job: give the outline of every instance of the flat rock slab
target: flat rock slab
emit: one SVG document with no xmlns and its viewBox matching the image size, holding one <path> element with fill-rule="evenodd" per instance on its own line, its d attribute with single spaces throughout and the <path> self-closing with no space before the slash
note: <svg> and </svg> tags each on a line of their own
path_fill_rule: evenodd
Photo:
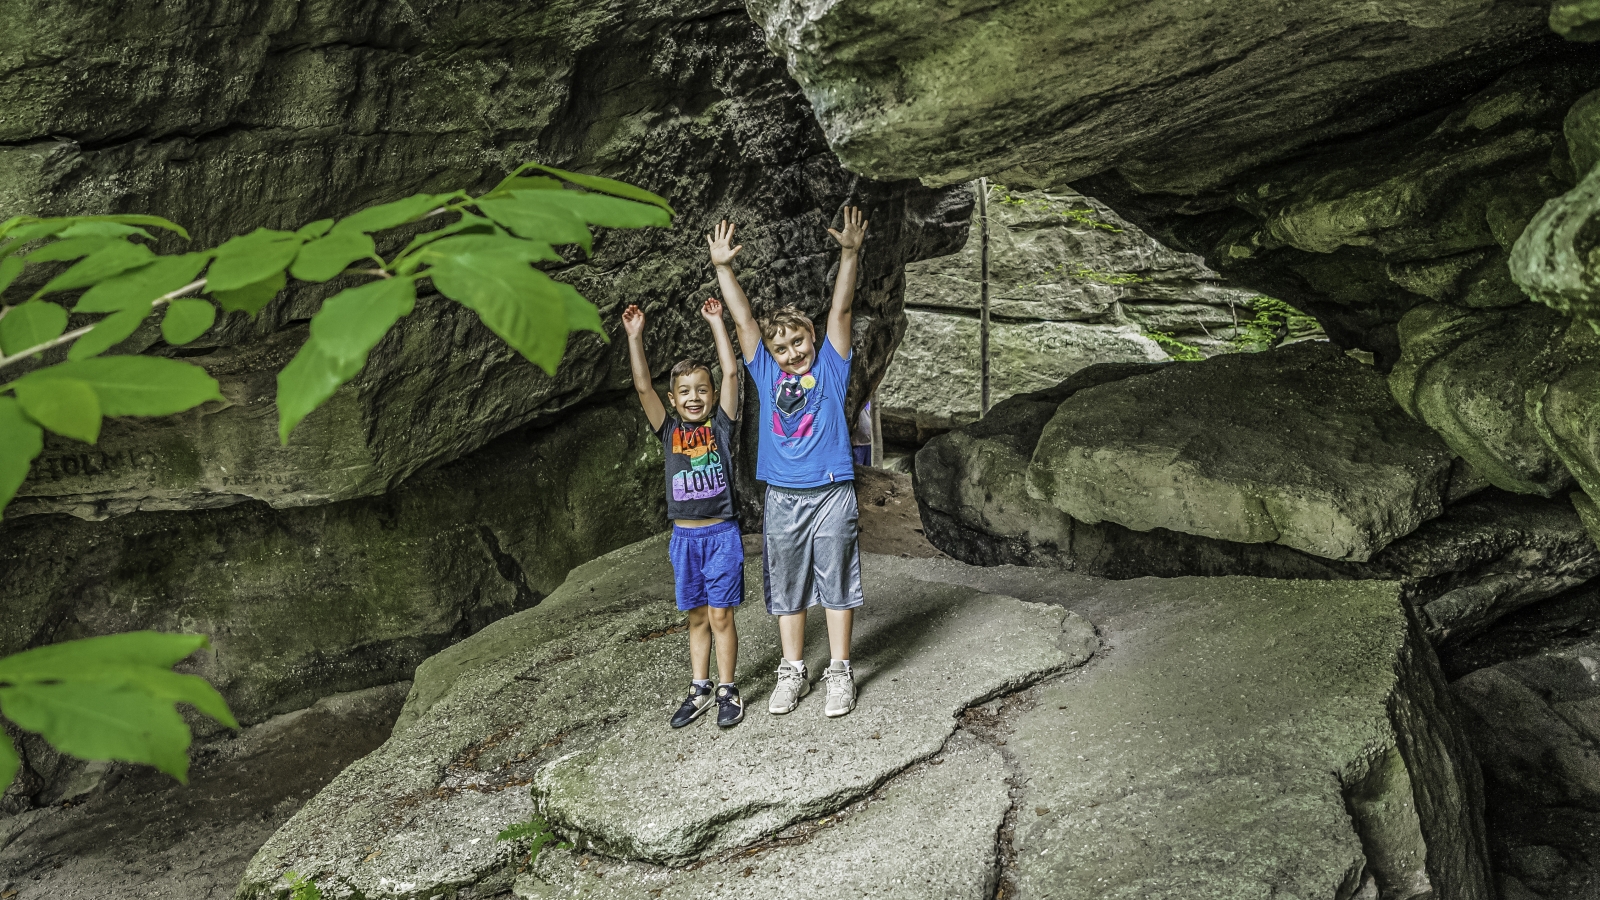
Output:
<svg viewBox="0 0 1600 900">
<path fill-rule="evenodd" d="M 818 695 L 784 718 L 763 712 L 777 645 L 772 621 L 754 609 L 744 617 L 742 684 L 755 709 L 743 725 L 721 732 L 707 721 L 674 733 L 664 723 L 677 701 L 685 647 L 673 607 L 663 540 L 657 537 L 585 565 L 538 608 L 506 619 L 424 664 L 392 739 L 335 780 L 260 850 L 239 889 L 238 900 L 266 900 L 290 870 L 313 876 L 328 900 L 483 900 L 489 898 L 889 897 L 894 898 L 1150 898 L 1241 897 L 1489 899 L 1478 771 L 1429 645 L 1393 583 L 1197 578 L 1108 581 L 1056 570 L 969 566 L 950 560 L 866 556 L 867 602 L 855 648 L 862 705 L 844 720 L 825 720 Z M 548 846 L 530 863 L 527 842 L 497 843 L 497 832 L 542 810 L 568 848 Z"/>
<path fill-rule="evenodd" d="M 684 863 L 705 852 L 718 852 L 755 842 L 796 821 L 822 816 L 867 792 L 914 761 L 932 757 L 954 731 L 962 709 L 1086 659 L 1097 645 L 1090 625 L 1065 609 L 975 592 L 967 587 L 914 580 L 867 578 L 869 602 L 855 646 L 861 706 L 849 716 L 830 721 L 820 714 L 826 688 L 822 682 L 794 713 L 776 717 L 764 712 L 765 692 L 751 696 L 746 722 L 717 735 L 693 727 L 666 733 L 656 716 L 633 716 L 596 745 L 564 757 L 540 771 L 534 787 L 550 820 L 612 856 L 664 863 Z M 672 685 L 682 661 L 668 660 L 667 668 L 650 676 Z M 760 648 L 759 638 L 745 646 Z"/>
<path fill-rule="evenodd" d="M 1489 898 L 1477 772 L 1432 653 L 1391 583 L 1291 581 L 1232 577 L 1109 582 L 1021 567 L 974 568 L 936 559 L 919 564 L 920 575 L 1031 599 L 1066 597 L 1101 628 L 1106 647 L 1094 663 L 1039 685 L 1027 707 L 1011 718 L 1004 744 L 1019 790 L 1010 875 L 1028 898 L 1388 897 Z"/>
<path fill-rule="evenodd" d="M 1274 542 L 1327 559 L 1362 561 L 1440 513 L 1453 455 L 1429 428 L 1407 417 L 1394 402 L 1381 375 L 1327 343 L 1307 342 L 1270 352 L 1222 356 L 1080 390 L 1062 403 L 1038 440 L 1028 475 L 1028 492 L 1087 524 L 1109 521 L 1141 532 L 1156 528 L 1244 543 Z"/>
<path fill-rule="evenodd" d="M 559 850 L 541 855 L 534 872 L 517 880 L 513 895 L 528 900 L 575 897 L 597 900 L 640 897 L 641 890 L 657 900 L 774 897 L 871 897 L 880 900 L 988 900 L 994 896 L 998 833 L 1011 806 L 1006 764 L 998 751 L 961 732 L 952 738 L 936 764 L 923 764 L 907 772 L 861 808 L 818 827 L 814 834 L 723 858 L 708 865 L 676 870 L 635 863 L 606 861 Z"/>
<path fill-rule="evenodd" d="M 426 898 L 469 885 L 506 888 L 515 873 L 513 847 L 495 841 L 497 832 L 532 815 L 539 794 L 552 820 L 583 844 L 637 860 L 679 862 L 765 838 L 802 820 L 828 815 L 866 796 L 888 778 L 939 752 L 957 728 L 956 714 L 972 704 L 1086 661 L 1098 646 L 1092 625 L 1072 611 L 897 574 L 882 578 L 888 558 L 866 555 L 864 569 L 869 608 L 858 618 L 855 645 L 861 707 L 841 720 L 824 719 L 820 691 L 785 718 L 763 711 L 778 660 L 776 625 L 758 606 L 742 614 L 740 683 L 752 708 L 745 724 L 723 732 L 705 721 L 676 733 L 665 725 L 685 682 L 686 635 L 680 632 L 664 536 L 624 548 L 577 569 L 562 587 L 534 609 L 502 620 L 424 663 L 392 740 L 342 774 L 260 850 L 240 886 L 240 898 L 268 897 L 284 872 L 315 873 L 326 897 Z M 759 585 L 759 559 L 751 558 L 746 585 Z M 823 648 L 821 617 L 816 615 L 811 648 Z"/>
</svg>

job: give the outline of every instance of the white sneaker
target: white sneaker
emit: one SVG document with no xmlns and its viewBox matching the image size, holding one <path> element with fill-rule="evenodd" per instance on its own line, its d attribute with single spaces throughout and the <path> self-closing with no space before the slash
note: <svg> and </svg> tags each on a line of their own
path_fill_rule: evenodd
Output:
<svg viewBox="0 0 1600 900">
<path fill-rule="evenodd" d="M 797 667 L 787 659 L 782 659 L 777 671 L 777 683 L 773 690 L 769 703 L 769 714 L 785 714 L 791 712 L 797 705 L 799 699 L 809 693 L 810 687 L 804 663 Z"/>
<path fill-rule="evenodd" d="M 852 673 L 849 669 L 838 663 L 834 663 L 822 674 L 827 686 L 827 697 L 824 714 L 828 717 L 840 717 L 850 712 L 856 704 L 856 696 Z"/>
</svg>

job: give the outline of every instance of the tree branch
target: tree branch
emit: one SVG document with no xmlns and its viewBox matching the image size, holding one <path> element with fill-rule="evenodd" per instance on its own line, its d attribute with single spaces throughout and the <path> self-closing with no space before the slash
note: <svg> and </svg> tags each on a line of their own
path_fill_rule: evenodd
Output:
<svg viewBox="0 0 1600 900">
<path fill-rule="evenodd" d="M 66 332 L 57 337 L 8 356 L 0 356 L 0 369 L 39 353 L 70 343 L 87 334 L 101 322 L 98 321 L 92 324 Z M 159 297 L 152 301 L 152 311 L 161 305 L 200 289 L 206 284 L 206 279 L 202 278 L 180 288 Z"/>
</svg>

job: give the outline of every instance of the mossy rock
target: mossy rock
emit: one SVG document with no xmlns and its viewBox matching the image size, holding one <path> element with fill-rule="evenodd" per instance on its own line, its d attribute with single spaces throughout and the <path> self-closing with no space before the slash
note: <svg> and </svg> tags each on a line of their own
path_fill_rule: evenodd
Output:
<svg viewBox="0 0 1600 900">
<path fill-rule="evenodd" d="M 1442 304 L 1424 304 L 1409 312 L 1399 323 L 1401 357 L 1388 377 L 1390 391 L 1407 413 L 1432 428 L 1454 452 L 1490 483 L 1505 490 L 1551 497 L 1565 488 L 1572 479 L 1555 452 L 1545 445 L 1529 413 L 1526 393 L 1544 383 L 1555 371 L 1550 352 L 1569 323 L 1564 317 L 1547 308 L 1525 303 L 1519 307 L 1496 312 L 1467 310 Z"/>
</svg>

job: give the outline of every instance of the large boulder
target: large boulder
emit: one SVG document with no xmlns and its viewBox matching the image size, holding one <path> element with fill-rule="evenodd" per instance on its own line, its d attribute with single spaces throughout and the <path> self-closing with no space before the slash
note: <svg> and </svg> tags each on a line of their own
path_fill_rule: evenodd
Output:
<svg viewBox="0 0 1600 900">
<path fill-rule="evenodd" d="M 996 406 L 986 418 L 932 440 L 916 457 L 915 491 L 929 540 L 943 551 L 970 564 L 1044 566 L 1115 579 L 1231 574 L 1278 578 L 1393 580 L 1399 582 L 1407 599 L 1417 607 L 1428 635 L 1441 644 L 1470 638 L 1500 618 L 1600 575 L 1600 552 L 1580 515 L 1566 497 L 1517 496 L 1490 488 L 1462 497 L 1483 484 L 1462 467 L 1453 470 L 1445 511 L 1364 562 L 1330 560 L 1274 543 L 1240 543 L 1157 528 L 1142 532 L 1106 521 L 1090 525 L 1027 492 L 1028 471 L 1041 434 L 1065 400 L 1081 390 L 1152 372 L 1152 366 L 1126 364 L 1089 367 L 1051 390 L 1016 396 Z"/>
<path fill-rule="evenodd" d="M 1073 192 L 1025 192 L 991 184 L 988 197 L 991 387 L 992 402 L 1053 385 L 1093 363 L 1165 360 L 1176 341 L 1207 354 L 1251 347 L 1246 339 L 1256 293 L 1226 285 L 1196 257 L 1165 248 L 1098 201 Z M 920 446 L 930 436 L 977 419 L 980 409 L 978 327 L 982 271 L 981 244 L 975 215 L 972 236 L 958 253 L 911 263 L 906 268 L 907 331 L 877 392 L 887 439 Z"/>
<path fill-rule="evenodd" d="M 407 679 L 422 660 L 501 617 L 535 605 L 561 583 L 570 567 L 661 530 L 665 523 L 660 448 L 632 399 L 580 411 L 555 428 L 518 430 L 443 468 L 420 474 L 383 496 L 280 511 L 257 501 L 206 511 L 129 514 L 106 522 L 87 522 L 62 514 L 24 518 L 0 532 L 0 592 L 7 612 L 0 620 L 0 655 L 55 641 L 146 628 L 209 634 L 213 648 L 189 667 L 220 689 L 238 718 L 247 723 L 308 706 L 324 695 Z"/>
<path fill-rule="evenodd" d="M 719 732 L 706 723 L 674 732 L 665 723 L 682 683 L 687 643 L 673 607 L 664 540 L 651 539 L 584 566 L 538 608 L 504 620 L 424 664 L 390 742 L 344 772 L 268 842 L 252 861 L 236 895 L 244 900 L 274 896 L 287 870 L 314 874 L 324 897 L 378 900 L 443 896 L 732 898 L 853 891 L 894 898 L 963 897 L 1191 896 L 1252 890 L 1299 896 L 1369 895 L 1488 899 L 1476 766 L 1458 730 L 1434 659 L 1393 585 L 1234 579 L 1110 582 L 1059 573 L 865 555 L 867 598 L 854 655 L 861 705 L 845 719 L 822 718 L 815 696 L 784 718 L 753 711 L 739 727 Z M 743 618 L 741 688 L 758 711 L 778 652 L 772 618 Z M 493 836 L 540 810 L 571 848 L 547 844 L 534 860 Z"/>
<path fill-rule="evenodd" d="M 1089 524 L 1108 520 L 1140 532 L 1160 528 L 1240 543 L 1277 543 L 1328 559 L 1363 561 L 1441 512 L 1453 457 L 1435 435 L 1396 409 L 1381 376 L 1326 342 L 1308 342 L 1267 353 L 1222 356 L 1084 389 L 1063 401 L 1039 438 L 1028 474 L 1028 493 Z"/>
<path fill-rule="evenodd" d="M 1526 306 L 1509 310 L 1476 311 L 1431 302 L 1414 308 L 1398 324 L 1401 357 L 1388 378 L 1395 399 L 1412 416 L 1432 428 L 1481 478 L 1506 491 L 1553 496 L 1571 484 L 1571 475 L 1541 437 L 1529 410 L 1528 393 L 1539 394 L 1554 372 L 1551 350 L 1571 321 L 1552 310 Z"/>
<path fill-rule="evenodd" d="M 637 302 L 651 315 L 650 358 L 662 373 L 679 357 L 711 353 L 696 302 L 714 288 L 701 235 L 724 216 L 742 226 L 742 276 L 758 306 L 792 301 L 815 314 L 826 304 L 833 243 L 823 228 L 845 203 L 861 203 L 873 222 L 857 302 L 859 392 L 876 384 L 901 330 L 901 267 L 906 260 L 955 249 L 966 232 L 967 193 L 861 180 L 832 159 L 804 96 L 763 46 L 742 8 L 710 0 L 521 8 L 490 0 L 427 6 L 280 1 L 196 6 L 141 0 L 109 11 L 93 2 L 27 3 L 9 8 L 0 61 L 0 211 L 13 213 L 150 212 L 181 221 L 204 247 L 258 226 L 291 227 L 419 190 L 486 187 L 524 159 L 626 179 L 670 197 L 679 212 L 674 229 L 602 234 L 591 257 L 560 269 L 614 323 L 622 306 Z M 553 379 L 529 365 L 455 304 L 428 298 L 375 350 L 364 373 L 304 423 L 287 452 L 277 447 L 272 377 L 305 338 L 304 323 L 327 291 L 289 291 L 252 322 L 235 315 L 182 351 L 222 380 L 225 401 L 177 418 L 109 424 L 97 448 L 53 441 L 10 513 L 63 511 L 90 517 L 261 500 L 280 508 L 381 493 L 414 472 L 460 456 L 507 431 L 628 383 L 625 347 L 590 334 L 577 337 Z M 135 337 L 125 349 L 169 353 L 153 331 Z"/>
</svg>

